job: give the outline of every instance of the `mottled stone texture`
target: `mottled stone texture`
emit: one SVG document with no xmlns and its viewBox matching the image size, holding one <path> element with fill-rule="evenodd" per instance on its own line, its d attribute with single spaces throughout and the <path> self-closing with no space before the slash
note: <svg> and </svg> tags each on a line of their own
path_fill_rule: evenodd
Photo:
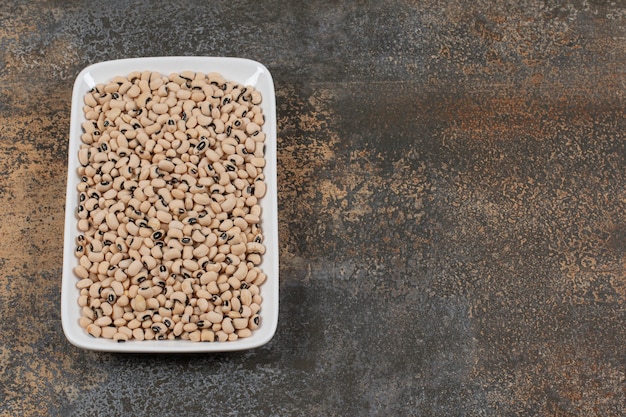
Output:
<svg viewBox="0 0 626 417">
<path fill-rule="evenodd" d="M 596 1 L 448 2 L 377 1 L 373 2 L 135 2 L 0 1 L 0 328 L 0 416 L 210 416 L 420 416 L 617 416 L 626 415 L 626 103 L 626 7 L 623 2 Z M 276 85 L 278 122 L 281 290 L 280 322 L 275 338 L 261 349 L 229 354 L 181 355 L 138 355 L 95 353 L 73 348 L 62 335 L 59 309 L 67 145 L 71 90 L 74 78 L 84 66 L 101 60 L 150 55 L 242 56 L 260 61 L 271 70 Z"/>
</svg>

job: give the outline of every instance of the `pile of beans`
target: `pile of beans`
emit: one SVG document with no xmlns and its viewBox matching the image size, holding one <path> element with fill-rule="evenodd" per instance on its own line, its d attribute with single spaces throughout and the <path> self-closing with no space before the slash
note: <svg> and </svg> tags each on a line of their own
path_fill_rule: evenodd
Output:
<svg viewBox="0 0 626 417">
<path fill-rule="evenodd" d="M 74 269 L 80 294 L 78 302 L 83 311 L 79 323 L 90 335 L 119 341 L 145 340 L 231 341 L 247 337 L 259 326 L 261 302 L 260 287 L 267 278 L 260 266 L 265 249 L 261 227 L 261 207 L 258 202 L 265 195 L 264 116 L 260 106 L 262 95 L 252 87 L 228 81 L 219 73 L 180 72 L 167 76 L 156 72 L 144 71 L 116 77 L 106 84 L 98 84 L 84 96 L 84 121 L 79 152 L 77 226 L 79 230 L 75 249 L 78 265 Z"/>
</svg>

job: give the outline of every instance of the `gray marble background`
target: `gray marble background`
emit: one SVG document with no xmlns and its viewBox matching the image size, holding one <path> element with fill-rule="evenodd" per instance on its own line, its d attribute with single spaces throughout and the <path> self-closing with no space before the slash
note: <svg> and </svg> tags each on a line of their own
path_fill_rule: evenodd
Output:
<svg viewBox="0 0 626 417">
<path fill-rule="evenodd" d="M 625 120 L 626 8 L 622 2 L 594 1 L 461 2 L 457 1 L 298 2 L 0 1 L 0 259 L 0 416 L 511 416 L 618 416 L 626 414 L 626 311 L 626 179 Z M 223 354 L 161 355 L 112 354 L 83 351 L 67 343 L 60 326 L 60 293 L 69 113 L 73 80 L 86 65 L 109 59 L 175 55 L 238 56 L 261 61 L 273 74 L 277 97 L 280 261 L 280 322 L 272 342 L 252 351 Z"/>
</svg>

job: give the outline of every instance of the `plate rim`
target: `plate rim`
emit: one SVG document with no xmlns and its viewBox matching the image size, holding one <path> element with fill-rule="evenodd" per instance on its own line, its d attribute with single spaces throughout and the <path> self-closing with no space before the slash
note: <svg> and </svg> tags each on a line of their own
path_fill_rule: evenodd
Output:
<svg viewBox="0 0 626 417">
<path fill-rule="evenodd" d="M 255 60 L 239 57 L 209 56 L 152 56 L 109 60 L 93 63 L 83 68 L 76 77 L 73 85 L 68 142 L 67 173 L 63 250 L 63 265 L 61 285 L 61 317 L 63 332 L 68 341 L 74 346 L 92 351 L 142 353 L 201 353 L 237 351 L 256 348 L 267 344 L 274 336 L 277 330 L 279 309 L 279 266 L 277 184 L 277 141 L 275 89 L 272 76 L 266 66 Z M 91 337 L 78 323 L 80 309 L 77 302 L 78 291 L 75 287 L 76 278 L 72 270 L 77 263 L 73 252 L 74 238 L 78 233 L 76 229 L 75 207 L 77 200 L 76 186 L 78 182 L 75 172 L 77 161 L 76 153 L 80 144 L 80 125 L 84 117 L 82 113 L 82 102 L 86 83 L 85 78 L 90 74 L 104 71 L 109 79 L 92 78 L 92 82 L 104 82 L 117 75 L 125 75 L 133 71 L 151 70 L 164 73 L 189 70 L 200 71 L 199 66 L 208 66 L 204 73 L 219 72 L 226 79 L 242 83 L 253 81 L 250 85 L 261 86 L 263 101 L 261 105 L 265 116 L 264 131 L 266 135 L 266 158 L 271 158 L 265 172 L 268 190 L 261 203 L 264 208 L 262 219 L 272 226 L 270 230 L 263 229 L 267 249 L 262 265 L 270 266 L 269 271 L 263 270 L 269 276 L 261 288 L 269 288 L 272 302 L 268 305 L 262 304 L 261 316 L 263 324 L 248 338 L 225 342 L 194 342 L 182 340 L 168 341 L 131 341 L 124 343 L 117 343 L 109 339 Z M 254 71 L 246 81 L 227 71 L 232 65 L 237 65 L 238 71 Z M 79 314 L 72 314 L 70 303 L 76 303 L 74 308 Z M 129 67 L 137 67 L 128 71 L 124 68 Z M 271 209 L 268 214 L 267 207 Z"/>
</svg>

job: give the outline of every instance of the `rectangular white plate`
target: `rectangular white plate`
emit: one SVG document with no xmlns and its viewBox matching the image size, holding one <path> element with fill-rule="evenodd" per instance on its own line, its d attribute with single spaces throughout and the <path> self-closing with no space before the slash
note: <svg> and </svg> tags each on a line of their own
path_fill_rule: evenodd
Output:
<svg viewBox="0 0 626 417">
<path fill-rule="evenodd" d="M 245 350 L 261 346 L 270 341 L 276 331 L 279 308 L 279 274 L 276 154 L 276 107 L 273 80 L 267 68 L 258 62 L 241 58 L 213 57 L 146 57 L 107 61 L 88 66 L 78 74 L 73 88 L 68 156 L 68 176 L 66 196 L 63 269 L 61 303 L 62 326 L 67 339 L 74 345 L 85 349 L 101 351 L 151 353 L 162 352 L 211 352 Z M 264 169 L 267 191 L 260 202 L 262 209 L 262 226 L 266 251 L 260 266 L 267 275 L 267 281 L 261 285 L 262 304 L 260 313 L 261 323 L 250 337 L 228 342 L 194 342 L 182 340 L 166 341 L 129 341 L 121 344 L 109 339 L 91 337 L 79 324 L 81 312 L 78 303 L 79 291 L 76 287 L 77 279 L 72 270 L 79 262 L 74 253 L 76 238 L 79 233 L 75 213 L 78 202 L 77 183 L 78 153 L 82 131 L 81 124 L 85 119 L 83 112 L 83 96 L 98 83 L 104 83 L 119 75 L 124 76 L 132 72 L 145 70 L 157 71 L 167 75 L 174 72 L 190 71 L 207 73 L 218 72 L 227 80 L 235 81 L 241 84 L 254 86 L 262 95 L 261 107 L 265 116 L 263 130 L 266 135 L 266 165 Z"/>
</svg>

